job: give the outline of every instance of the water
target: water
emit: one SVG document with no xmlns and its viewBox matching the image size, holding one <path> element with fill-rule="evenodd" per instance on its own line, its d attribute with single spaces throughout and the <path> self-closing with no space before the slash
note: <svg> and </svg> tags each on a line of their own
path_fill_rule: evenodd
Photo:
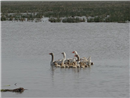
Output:
<svg viewBox="0 0 130 98">
<path fill-rule="evenodd" d="M 45 23 L 23 22 L 2 22 L 2 88 L 6 89 L 7 88 L 12 89 L 20 87 L 24 87 L 26 90 L 22 93 L 2 92 L 2 97 L 37 97 L 108 97 L 112 98 L 119 97 L 123 97 L 128 98 L 129 94 L 129 23 L 70 23 L 72 24 L 66 23 Z M 54 68 L 54 69 L 50 67 L 51 56 L 49 55 L 50 51 L 54 53 L 54 60 L 62 59 L 62 55 L 61 52 L 66 52 L 67 58 L 71 58 L 75 55 L 71 51 L 76 50 L 81 57 L 87 57 L 91 56 L 92 60 L 94 64 L 91 68 L 79 69 L 72 68 L 68 69 L 68 68 L 63 69 L 59 68 Z M 13 84 L 17 83 L 17 85 Z"/>
</svg>

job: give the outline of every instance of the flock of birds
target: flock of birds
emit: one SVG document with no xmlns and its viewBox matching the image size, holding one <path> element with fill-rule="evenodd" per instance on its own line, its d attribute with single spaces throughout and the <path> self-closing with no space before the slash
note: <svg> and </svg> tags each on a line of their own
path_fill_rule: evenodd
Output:
<svg viewBox="0 0 130 98">
<path fill-rule="evenodd" d="M 93 63 L 91 60 L 91 57 L 90 57 L 87 59 L 86 57 L 80 58 L 80 57 L 77 52 L 78 51 L 73 51 L 72 53 L 76 54 L 74 56 L 74 58 L 68 59 L 70 58 L 66 58 L 66 53 L 64 52 L 62 52 L 63 56 L 63 59 L 61 59 L 54 61 L 54 54 L 52 53 L 48 53 L 50 54 L 52 58 L 50 64 L 51 66 L 63 68 L 82 68 L 89 67 L 94 64 Z"/>
</svg>

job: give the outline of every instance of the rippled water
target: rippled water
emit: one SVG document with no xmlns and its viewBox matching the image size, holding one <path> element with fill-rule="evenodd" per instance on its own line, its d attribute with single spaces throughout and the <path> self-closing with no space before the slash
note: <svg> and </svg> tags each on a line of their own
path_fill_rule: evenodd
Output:
<svg viewBox="0 0 130 98">
<path fill-rule="evenodd" d="M 128 98 L 129 94 L 129 24 L 127 23 L 70 23 L 72 24 L 66 23 L 44 23 L 22 22 L 2 22 L 2 88 L 8 88 L 12 89 L 20 87 L 23 87 L 27 89 L 22 93 L 2 92 L 2 97 L 37 97 L 111 97 L 109 98 L 116 97 L 126 97 Z M 51 59 L 50 52 L 53 52 L 55 57 L 54 59 L 62 59 L 62 55 L 61 52 L 66 52 L 67 58 L 71 58 L 75 55 L 71 53 L 74 50 L 78 51 L 80 57 L 87 57 L 91 56 L 92 60 L 94 64 L 91 68 L 79 69 L 72 68 L 68 69 L 68 68 L 63 69 L 57 68 L 51 68 L 50 63 Z M 17 85 L 13 84 L 17 83 Z"/>
</svg>

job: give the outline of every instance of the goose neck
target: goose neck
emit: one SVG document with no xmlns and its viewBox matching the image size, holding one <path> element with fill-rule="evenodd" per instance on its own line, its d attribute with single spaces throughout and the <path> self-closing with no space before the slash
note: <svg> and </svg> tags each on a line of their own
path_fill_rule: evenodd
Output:
<svg viewBox="0 0 130 98">
<path fill-rule="evenodd" d="M 55 61 L 54 60 L 54 55 L 52 53 L 51 57 L 52 56 L 51 62 Z"/>
<path fill-rule="evenodd" d="M 77 59 L 77 61 L 80 61 L 80 59 L 79 55 L 76 55 Z"/>
</svg>

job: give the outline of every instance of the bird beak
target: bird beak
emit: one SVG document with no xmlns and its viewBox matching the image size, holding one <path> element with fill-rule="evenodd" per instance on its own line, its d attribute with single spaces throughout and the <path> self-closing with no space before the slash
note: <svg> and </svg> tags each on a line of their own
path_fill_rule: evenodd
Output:
<svg viewBox="0 0 130 98">
<path fill-rule="evenodd" d="M 74 52 L 75 51 L 71 52 L 74 53 Z"/>
</svg>

